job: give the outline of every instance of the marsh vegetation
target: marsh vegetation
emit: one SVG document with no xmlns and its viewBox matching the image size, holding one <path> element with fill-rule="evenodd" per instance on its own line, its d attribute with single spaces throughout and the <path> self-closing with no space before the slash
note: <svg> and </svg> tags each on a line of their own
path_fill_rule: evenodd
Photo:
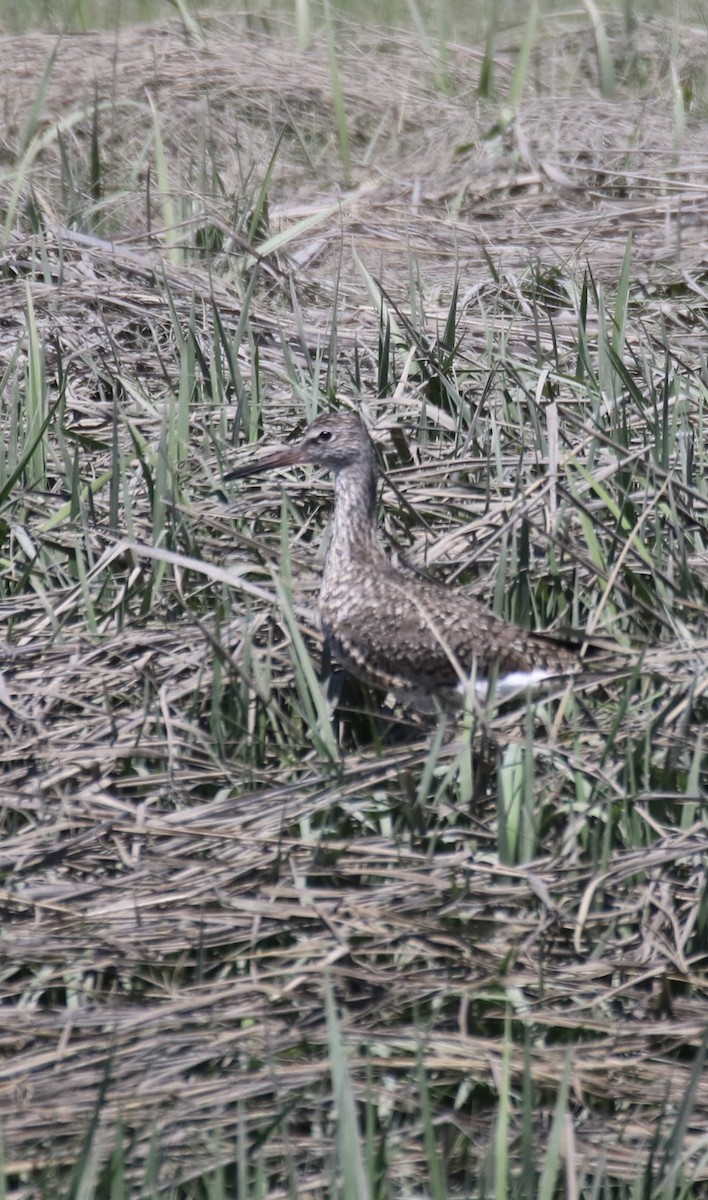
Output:
<svg viewBox="0 0 708 1200">
<path fill-rule="evenodd" d="M 172 22 L 67 35 L 22 32 L 0 39 L 4 114 L 0 187 L 0 487 L 2 984 L 0 1114 L 7 1196 L 530 1197 L 701 1197 L 708 1178 L 706 792 L 707 587 L 708 35 L 704 24 L 624 8 L 593 23 L 590 4 L 575 12 L 499 21 L 463 41 L 426 18 L 395 30 L 325 10 L 200 16 L 177 4 Z M 314 602 L 332 489 L 328 479 L 299 471 L 231 485 L 222 477 L 261 443 L 282 441 L 327 407 L 357 408 L 372 429 L 383 470 L 381 530 L 392 552 L 530 627 L 583 629 L 637 650 L 637 669 L 602 685 L 429 723 L 364 688 L 347 690 L 335 719 L 327 707 Z"/>
</svg>

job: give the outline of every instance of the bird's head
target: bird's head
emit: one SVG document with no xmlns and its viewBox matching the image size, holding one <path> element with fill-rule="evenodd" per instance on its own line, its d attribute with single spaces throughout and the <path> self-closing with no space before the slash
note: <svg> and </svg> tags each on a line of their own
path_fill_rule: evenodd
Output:
<svg viewBox="0 0 708 1200">
<path fill-rule="evenodd" d="M 336 473 L 359 462 L 366 463 L 372 461 L 373 449 L 369 435 L 360 417 L 351 413 L 334 413 L 321 416 L 309 425 L 300 440 L 292 445 L 275 451 L 252 463 L 237 468 L 225 476 L 227 480 L 257 474 L 280 467 L 298 464 L 312 464 L 327 467 Z"/>
</svg>

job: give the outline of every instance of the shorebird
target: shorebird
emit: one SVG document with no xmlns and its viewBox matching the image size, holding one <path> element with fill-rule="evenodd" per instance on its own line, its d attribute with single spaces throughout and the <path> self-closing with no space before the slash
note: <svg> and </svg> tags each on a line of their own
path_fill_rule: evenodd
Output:
<svg viewBox="0 0 708 1200">
<path fill-rule="evenodd" d="M 579 645 L 542 632 L 531 632 L 498 616 L 479 602 L 451 588 L 393 565 L 376 538 L 375 522 L 377 468 L 373 445 L 362 419 L 354 413 L 336 413 L 317 417 L 297 443 L 270 453 L 228 473 L 226 479 L 240 478 L 296 464 L 311 464 L 327 468 L 334 473 L 335 503 L 319 596 L 319 609 L 323 633 L 332 653 L 341 666 L 363 680 L 397 693 L 455 694 L 473 688 L 478 699 L 484 700 L 492 691 L 497 701 L 550 680 L 562 680 L 578 672 L 584 664 Z"/>
</svg>

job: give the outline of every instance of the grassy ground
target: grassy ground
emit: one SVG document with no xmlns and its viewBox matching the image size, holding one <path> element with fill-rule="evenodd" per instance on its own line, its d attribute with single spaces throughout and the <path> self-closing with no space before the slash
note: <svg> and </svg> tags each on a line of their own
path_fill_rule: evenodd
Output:
<svg viewBox="0 0 708 1200">
<path fill-rule="evenodd" d="M 706 698 L 706 386 L 708 121 L 705 29 L 654 19 L 592 26 L 581 14 L 471 46 L 322 25 L 302 51 L 294 27 L 260 34 L 232 19 L 55 40 L 40 36 L 0 41 L 4 96 L 0 455 L 0 602 L 6 642 L 0 683 L 2 870 L 0 1115 L 8 1196 L 701 1197 L 708 1181 L 705 972 L 708 952 Z M 533 627 L 589 629 L 633 650 L 625 675 L 530 704 L 427 722 L 349 684 L 333 719 L 318 674 L 321 647 L 313 610 L 331 483 L 296 471 L 239 485 L 222 482 L 227 470 L 328 407 L 358 407 L 371 425 L 385 473 L 381 525 L 392 551 Z"/>
</svg>

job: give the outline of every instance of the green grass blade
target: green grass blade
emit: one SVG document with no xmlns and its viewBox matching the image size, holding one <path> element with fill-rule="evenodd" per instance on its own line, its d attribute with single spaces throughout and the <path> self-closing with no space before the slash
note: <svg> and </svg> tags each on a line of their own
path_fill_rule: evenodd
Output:
<svg viewBox="0 0 708 1200">
<path fill-rule="evenodd" d="M 529 6 L 527 18 L 523 36 L 506 101 L 508 107 L 512 112 L 516 110 L 521 100 L 526 79 L 531 54 L 534 42 L 538 13 L 538 7 L 537 0 L 532 0 Z"/>
<path fill-rule="evenodd" d="M 582 0 L 584 6 L 589 15 L 595 40 L 597 57 L 600 88 L 603 97 L 607 99 L 613 99 L 615 95 L 616 85 L 613 59 L 608 37 L 600 11 L 592 0 Z"/>
<path fill-rule="evenodd" d="M 300 698 L 303 703 L 309 734 L 319 753 L 332 763 L 339 763 L 340 756 L 333 727 L 330 706 L 316 673 L 312 661 L 297 623 L 287 591 L 279 579 L 275 580 L 283 617 L 292 643 L 296 682 Z"/>
<path fill-rule="evenodd" d="M 622 353 L 624 347 L 629 298 L 631 258 L 632 254 L 632 234 L 631 229 L 627 237 L 615 306 L 614 327 L 611 345 L 614 352 L 619 357 Z"/>
<path fill-rule="evenodd" d="M 538 1190 L 538 1200 L 554 1200 L 560 1168 L 564 1126 L 568 1115 L 568 1098 L 571 1073 L 571 1064 L 568 1058 L 559 1086 L 552 1124 L 548 1138 Z"/>
<path fill-rule="evenodd" d="M 513 1047 L 510 1016 L 507 1012 L 505 1019 L 501 1069 L 498 1088 L 498 1098 L 495 1127 L 494 1146 L 494 1174 L 495 1200 L 509 1200 L 509 1157 L 511 1106 L 511 1066 Z"/>
<path fill-rule="evenodd" d="M 499 849 L 500 861 L 509 864 L 517 862 L 518 857 L 522 802 L 524 794 L 524 747 L 511 741 L 504 750 L 498 776 L 498 803 Z"/>
<path fill-rule="evenodd" d="M 330 80 L 335 120 L 335 128 L 338 147 L 344 175 L 344 184 L 348 187 L 351 182 L 351 160 L 350 145 L 345 101 L 337 59 L 333 21 L 329 0 L 323 0 L 323 7 L 330 74 Z"/>
<path fill-rule="evenodd" d="M 339 1163 L 342 1175 L 344 1200 L 370 1200 L 369 1178 L 365 1167 L 354 1093 L 349 1072 L 346 1052 L 342 1039 L 336 1013 L 333 991 L 329 977 L 324 978 L 324 999 L 327 1033 L 327 1041 L 334 1099 L 337 1116 L 337 1140 Z"/>
<path fill-rule="evenodd" d="M 158 190 L 158 202 L 161 214 L 162 226 L 162 234 L 170 261 L 179 264 L 183 257 L 181 247 L 182 234 L 178 227 L 178 222 L 172 194 L 168 164 L 163 142 L 158 111 L 152 96 L 148 96 L 152 117 L 152 131 L 155 160 L 156 181 Z"/>
<path fill-rule="evenodd" d="M 498 17 L 497 12 L 497 0 L 486 0 L 485 9 L 486 26 L 484 51 L 478 84 L 477 93 L 480 99 L 488 101 L 493 100 L 494 88 L 494 72 L 495 64 L 494 60 L 497 24 Z"/>
<path fill-rule="evenodd" d="M 435 1200 L 447 1200 L 448 1195 L 436 1139 L 434 1109 L 427 1078 L 420 1039 L 417 1044 L 418 1089 L 420 1100 L 420 1109 L 428 1172 L 429 1195 Z"/>
<path fill-rule="evenodd" d="M 298 47 L 301 52 L 307 51 L 310 48 L 312 40 L 312 25 L 310 5 L 310 0 L 295 0 L 295 17 Z"/>
<path fill-rule="evenodd" d="M 44 107 L 60 43 L 57 41 L 50 53 L 38 84 L 35 91 L 19 142 L 18 153 L 18 160 L 23 158 L 32 142 L 36 138 L 39 126 L 40 117 Z"/>
<path fill-rule="evenodd" d="M 254 242 L 264 220 L 267 210 L 271 183 L 279 149 L 280 149 L 285 131 L 284 126 L 278 135 L 275 145 L 270 157 L 266 171 L 254 204 L 248 230 L 248 239 L 250 243 Z"/>
<path fill-rule="evenodd" d="M 256 247 L 257 257 L 266 258 L 284 249 L 291 242 L 317 226 L 327 222 L 335 212 L 339 212 L 346 201 L 328 206 L 308 216 L 297 221 L 286 229 L 274 235 Z M 253 263 L 253 259 L 249 258 L 249 263 Z"/>
<path fill-rule="evenodd" d="M 46 488 L 46 444 L 44 435 L 48 427 L 47 387 L 45 374 L 44 357 L 36 321 L 31 289 L 27 283 L 26 290 L 27 354 L 28 363 L 27 372 L 27 384 L 25 396 L 28 443 L 33 447 L 27 461 L 27 477 L 32 488 L 42 489 Z"/>
</svg>

